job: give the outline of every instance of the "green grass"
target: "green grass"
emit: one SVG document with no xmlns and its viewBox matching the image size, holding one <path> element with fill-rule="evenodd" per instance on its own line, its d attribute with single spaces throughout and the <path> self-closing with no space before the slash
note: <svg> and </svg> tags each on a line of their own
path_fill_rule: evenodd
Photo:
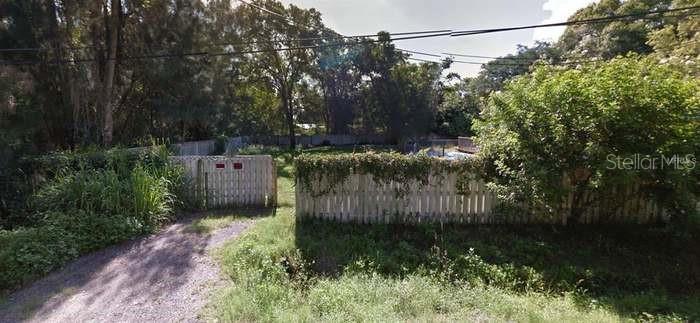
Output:
<svg viewBox="0 0 700 323">
<path fill-rule="evenodd" d="M 570 228 L 500 226 L 487 227 L 426 225 L 422 226 L 358 225 L 311 221 L 297 222 L 294 217 L 292 153 L 276 152 L 280 177 L 278 181 L 280 205 L 275 215 L 261 220 L 240 238 L 226 245 L 217 252 L 224 272 L 233 279 L 233 284 L 214 300 L 211 307 L 215 319 L 223 321 L 443 321 L 467 320 L 520 321 L 613 321 L 636 320 L 679 321 L 700 319 L 700 255 L 697 249 L 698 241 L 674 235 L 662 228 L 628 227 L 592 227 Z M 335 153 L 334 149 L 314 149 L 308 153 Z"/>
<path fill-rule="evenodd" d="M 187 229 L 188 231 L 203 234 L 211 233 L 213 231 L 229 226 L 231 223 L 242 220 L 262 217 L 269 216 L 273 214 L 275 210 L 267 208 L 245 208 L 232 211 L 214 211 L 199 215 L 197 219 L 190 223 Z"/>
</svg>

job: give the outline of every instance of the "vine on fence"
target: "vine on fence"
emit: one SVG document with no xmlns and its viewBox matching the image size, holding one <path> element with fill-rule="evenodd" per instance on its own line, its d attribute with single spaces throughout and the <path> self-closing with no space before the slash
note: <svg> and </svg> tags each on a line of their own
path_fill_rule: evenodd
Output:
<svg viewBox="0 0 700 323">
<path fill-rule="evenodd" d="M 337 186 L 342 185 L 353 173 L 371 175 L 374 181 L 379 184 L 398 183 L 397 196 L 404 196 L 410 189 L 411 183 L 416 182 L 420 188 L 428 185 L 430 177 L 436 178 L 440 181 L 444 180 L 445 174 L 452 173 L 458 173 L 457 190 L 460 194 L 468 193 L 468 182 L 478 174 L 479 164 L 478 160 L 471 158 L 457 161 L 434 158 L 423 155 L 405 155 L 398 153 L 352 153 L 333 155 L 301 155 L 295 159 L 297 183 L 314 196 L 320 196 L 335 190 Z"/>
</svg>

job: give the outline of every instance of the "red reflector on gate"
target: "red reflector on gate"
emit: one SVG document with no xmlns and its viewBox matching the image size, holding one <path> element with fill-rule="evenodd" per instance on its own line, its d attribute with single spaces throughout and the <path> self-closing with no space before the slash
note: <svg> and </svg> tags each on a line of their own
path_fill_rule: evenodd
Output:
<svg viewBox="0 0 700 323">
<path fill-rule="evenodd" d="M 223 169 L 225 168 L 225 164 L 223 163 L 218 163 L 214 166 L 218 169 Z"/>
<path fill-rule="evenodd" d="M 236 169 L 242 169 L 243 167 L 242 163 L 233 163 L 233 168 Z"/>
</svg>

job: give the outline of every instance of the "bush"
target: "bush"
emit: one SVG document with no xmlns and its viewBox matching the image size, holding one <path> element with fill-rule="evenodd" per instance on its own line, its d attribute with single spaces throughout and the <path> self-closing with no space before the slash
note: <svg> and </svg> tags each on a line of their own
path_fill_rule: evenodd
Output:
<svg viewBox="0 0 700 323">
<path fill-rule="evenodd" d="M 546 66 L 538 66 L 531 75 L 519 78 L 508 84 L 503 92 L 492 95 L 480 121 L 476 122 L 477 142 L 492 185 L 502 199 L 538 207 L 544 214 L 559 215 L 562 202 L 572 194 L 574 207 L 568 215 L 574 223 L 584 209 L 593 205 L 586 202 L 587 196 L 612 197 L 601 213 L 612 212 L 630 197 L 621 195 L 619 189 L 640 185 L 641 194 L 650 196 L 678 215 L 687 214 L 695 209 L 695 201 L 700 191 L 700 168 L 695 167 L 695 153 L 700 150 L 700 123 L 696 122 L 700 111 L 700 81 L 688 78 L 668 67 L 649 59 L 632 56 L 574 69 Z M 689 157 L 684 167 L 665 167 L 625 169 L 617 163 L 618 158 L 668 158 L 674 156 Z"/>
<path fill-rule="evenodd" d="M 279 147 L 273 146 L 253 145 L 249 145 L 244 147 L 240 148 L 237 154 L 240 155 L 251 155 L 272 154 L 276 154 L 281 151 Z"/>
<path fill-rule="evenodd" d="M 137 218 L 132 216 L 116 215 L 112 216 L 96 214 L 79 210 L 69 214 L 58 212 L 51 212 L 46 218 L 43 227 L 56 228 L 61 228 L 71 236 L 68 240 L 79 254 L 83 254 L 89 252 L 97 250 L 110 245 L 151 231 L 148 227 L 144 225 Z"/>
<path fill-rule="evenodd" d="M 7 290 L 25 282 L 32 277 L 47 273 L 69 260 L 77 256 L 78 252 L 72 239 L 72 235 L 63 228 L 51 226 L 44 226 L 36 228 L 18 229 L 11 231 L 0 231 L 0 291 Z"/>
<path fill-rule="evenodd" d="M 32 228 L 20 228 L 13 231 L 0 231 L 0 291 L 7 290 L 56 268 L 79 255 L 153 231 L 170 219 L 176 206 L 177 194 L 183 191 L 184 176 L 181 170 L 168 162 L 167 155 L 159 150 L 138 154 L 114 150 L 100 154 L 96 152 L 80 153 L 59 153 L 39 158 L 40 163 L 56 159 L 61 167 L 46 169 L 44 173 L 51 176 L 29 200 L 36 226 Z"/>
<path fill-rule="evenodd" d="M 229 140 L 229 138 L 223 135 L 222 135 L 215 137 L 214 145 L 214 149 L 211 153 L 210 155 L 224 155 L 226 152 L 226 147 Z"/>
</svg>

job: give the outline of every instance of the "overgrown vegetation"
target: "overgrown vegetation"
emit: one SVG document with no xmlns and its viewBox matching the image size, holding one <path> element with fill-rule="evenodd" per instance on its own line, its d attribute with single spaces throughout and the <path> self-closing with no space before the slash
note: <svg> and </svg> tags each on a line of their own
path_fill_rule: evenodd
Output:
<svg viewBox="0 0 700 323">
<path fill-rule="evenodd" d="M 0 230 L 0 292 L 9 290 L 27 281 L 61 266 L 66 262 L 82 254 L 102 248 L 111 244 L 153 231 L 172 217 L 178 204 L 176 196 L 181 189 L 184 178 L 179 168 L 169 163 L 165 149 L 140 153 L 132 153 L 122 150 L 115 149 L 104 152 L 94 151 L 57 153 L 32 160 L 36 178 L 44 178 L 43 183 L 37 183 L 37 189 L 29 198 L 28 214 L 30 219 L 11 230 Z"/>
<path fill-rule="evenodd" d="M 355 173 L 372 175 L 373 180 L 379 183 L 400 183 L 404 185 L 403 189 L 398 190 L 397 195 L 407 191 L 411 183 L 415 182 L 423 186 L 427 185 L 430 178 L 439 178 L 447 173 L 458 173 L 461 181 L 457 182 L 458 189 L 463 190 L 466 182 L 475 176 L 478 163 L 475 159 L 466 159 L 458 161 L 454 161 L 432 158 L 425 155 L 406 155 L 394 152 L 382 153 L 367 152 L 367 153 L 335 154 L 302 154 L 295 159 L 296 178 L 303 187 L 315 194 L 322 195 L 331 191 L 338 185 L 346 181 L 350 175 Z"/>
<path fill-rule="evenodd" d="M 649 11 L 695 6 L 698 0 L 602 0 L 576 12 L 569 20 L 597 19 L 596 23 L 572 23 L 558 42 L 517 47 L 517 53 L 488 61 L 476 77 L 442 76 L 454 61 L 411 63 L 407 51 L 396 48 L 388 31 L 369 37 L 343 37 L 323 24 L 321 12 L 271 0 L 252 0 L 247 5 L 221 1 L 118 0 L 82 1 L 7 0 L 0 2 L 0 40 L 2 65 L 0 69 L 0 294 L 57 267 L 81 254 L 151 231 L 170 219 L 180 203 L 182 175 L 162 153 L 133 154 L 121 150 L 68 152 L 30 158 L 50 151 L 91 145 L 138 144 L 154 137 L 169 141 L 211 138 L 217 135 L 288 135 L 292 148 L 299 128 L 336 134 L 383 134 L 396 143 L 436 133 L 450 136 L 478 134 L 484 170 L 502 199 L 533 205 L 544 215 L 557 212 L 564 196 L 573 191 L 572 221 L 580 215 L 590 195 L 603 195 L 621 185 L 640 184 L 643 193 L 661 201 L 683 225 L 672 228 L 627 227 L 578 229 L 361 226 L 293 221 L 292 153 L 272 151 L 281 160 L 279 212 L 221 251 L 222 263 L 236 284 L 215 307 L 221 320 L 330 320 L 417 321 L 490 320 L 616 321 L 623 317 L 641 320 L 698 320 L 698 234 L 688 231 L 700 194 L 700 174 L 693 157 L 700 150 L 698 62 L 700 21 L 693 9 L 633 17 Z M 452 164 L 427 158 L 374 153 L 362 155 L 299 157 L 296 170 L 302 186 L 311 187 L 313 170 L 328 173 L 327 186 L 313 189 L 325 192 L 355 171 L 374 175 L 378 181 L 423 182 L 433 173 L 450 170 L 467 173 L 475 161 Z M 636 172 L 606 169 L 609 153 L 617 157 L 673 155 L 692 156 L 694 167 Z M 191 228 L 204 233 L 236 218 L 232 216 L 198 220 Z M 611 194 L 610 211 L 627 197 Z M 216 139 L 216 153 L 225 151 L 224 136 Z M 261 153 L 266 147 L 248 147 L 240 153 Z M 597 20 L 612 15 L 627 15 L 626 19 Z M 329 151 L 317 150 L 305 153 L 323 155 Z"/>
<path fill-rule="evenodd" d="M 529 75 L 515 79 L 506 86 L 504 91 L 491 96 L 488 107 L 476 123 L 477 140 L 490 182 L 501 198 L 534 206 L 544 215 L 558 211 L 566 198 L 572 197 L 571 222 L 575 222 L 593 203 L 602 205 L 601 216 L 609 216 L 625 202 L 636 197 L 621 189 L 641 186 L 634 194 L 656 200 L 676 217 L 685 219 L 696 210 L 697 197 L 700 193 L 700 167 L 696 167 L 695 153 L 700 150 L 700 123 L 696 122 L 700 111 L 700 82 L 666 65 L 658 65 L 656 61 L 634 55 L 576 69 L 540 66 Z M 592 204 L 589 196 L 597 196 Z"/>
<path fill-rule="evenodd" d="M 499 227 L 363 225 L 314 221 L 297 223 L 294 214 L 292 153 L 277 153 L 280 205 L 275 216 L 264 219 L 240 238 L 224 246 L 218 253 L 224 270 L 235 282 L 212 305 L 213 315 L 223 321 L 451 321 L 455 320 L 615 322 L 625 319 L 672 321 L 697 320 L 700 316 L 698 250 L 689 247 L 700 243 L 697 239 L 667 229 L 638 226 L 564 228 L 508 226 Z M 328 150 L 313 150 L 307 153 L 314 155 L 338 153 Z"/>
</svg>

